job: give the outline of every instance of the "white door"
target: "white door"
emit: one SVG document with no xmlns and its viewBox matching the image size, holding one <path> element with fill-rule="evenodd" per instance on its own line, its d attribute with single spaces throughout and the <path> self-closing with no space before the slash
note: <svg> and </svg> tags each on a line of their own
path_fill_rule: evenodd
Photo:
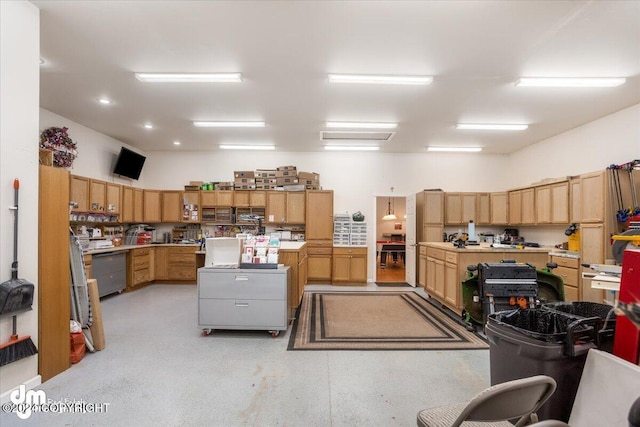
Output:
<svg viewBox="0 0 640 427">
<path fill-rule="evenodd" d="M 417 246 L 416 237 L 416 193 L 406 196 L 406 231 L 405 244 L 406 258 L 405 262 L 406 270 L 406 282 L 411 286 L 416 287 L 416 250 Z"/>
</svg>

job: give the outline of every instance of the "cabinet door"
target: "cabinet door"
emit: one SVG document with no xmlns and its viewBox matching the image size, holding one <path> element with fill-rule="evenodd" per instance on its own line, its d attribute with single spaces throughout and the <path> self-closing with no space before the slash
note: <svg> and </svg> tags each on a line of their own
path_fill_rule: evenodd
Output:
<svg viewBox="0 0 640 427">
<path fill-rule="evenodd" d="M 106 182 L 97 180 L 90 179 L 89 205 L 90 212 L 105 213 L 106 193 Z"/>
<path fill-rule="evenodd" d="M 158 190 L 143 190 L 143 197 L 144 195 L 143 201 L 144 205 L 143 210 L 144 222 L 150 223 L 154 223 L 161 222 L 162 216 L 162 210 L 161 212 L 162 203 L 161 202 L 162 192 Z"/>
<path fill-rule="evenodd" d="M 569 184 L 570 188 L 570 223 L 577 223 L 581 222 L 582 215 L 581 210 L 581 181 L 578 177 L 578 179 L 572 179 Z"/>
<path fill-rule="evenodd" d="M 445 224 L 462 224 L 462 197 L 460 193 L 444 193 L 445 209 Z"/>
<path fill-rule="evenodd" d="M 509 225 L 518 225 L 522 223 L 522 190 L 516 190 L 508 192 L 509 198 Z"/>
<path fill-rule="evenodd" d="M 204 207 L 215 207 L 216 205 L 216 191 L 201 191 L 200 194 L 201 205 Z"/>
<path fill-rule="evenodd" d="M 332 265 L 332 282 L 345 282 L 350 280 L 350 255 L 334 255 Z"/>
<path fill-rule="evenodd" d="M 425 284 L 425 288 L 428 292 L 435 293 L 436 273 L 436 259 L 431 257 L 426 257 L 426 272 L 425 277 L 426 279 Z"/>
<path fill-rule="evenodd" d="M 462 207 L 461 216 L 461 222 L 466 225 L 470 220 L 477 221 L 476 215 L 476 211 L 477 197 L 475 193 L 461 193 L 461 209 Z"/>
<path fill-rule="evenodd" d="M 535 187 L 535 198 L 536 220 L 538 224 L 547 224 L 551 222 L 551 188 L 548 184 L 544 186 Z"/>
<path fill-rule="evenodd" d="M 257 190 L 255 191 L 251 191 L 249 194 L 249 203 L 251 207 L 266 207 L 266 191 L 261 191 Z"/>
<path fill-rule="evenodd" d="M 286 215 L 286 222 L 290 224 L 304 224 L 306 217 L 305 213 L 306 195 L 307 194 L 303 191 L 299 192 L 287 192 Z"/>
<path fill-rule="evenodd" d="M 491 224 L 491 212 L 490 193 L 479 193 L 477 196 L 477 225 L 486 225 Z"/>
<path fill-rule="evenodd" d="M 266 215 L 267 213 L 266 221 L 269 223 L 275 223 L 277 224 L 286 222 L 286 208 L 287 196 L 286 192 L 282 191 L 268 191 L 267 194 L 267 206 Z"/>
<path fill-rule="evenodd" d="M 458 302 L 458 297 L 459 287 L 457 271 L 457 264 L 445 263 L 444 282 L 445 283 L 444 296 L 445 300 L 453 306 L 457 306 Z"/>
<path fill-rule="evenodd" d="M 551 222 L 555 224 L 569 224 L 569 182 L 562 182 L 551 185 Z"/>
<path fill-rule="evenodd" d="M 605 260 L 605 234 L 604 225 L 600 223 L 594 224 L 580 223 L 580 243 L 581 255 L 580 262 L 586 264 L 603 264 Z M 604 298 L 604 290 L 591 289 L 591 280 L 583 279 L 579 291 L 580 300 L 602 303 Z"/>
<path fill-rule="evenodd" d="M 163 222 L 180 222 L 182 218 L 182 206 L 181 191 L 162 191 L 162 213 L 161 217 Z"/>
<path fill-rule="evenodd" d="M 332 280 L 332 254 L 320 255 L 313 255 L 309 254 L 307 258 L 307 277 L 308 281 L 324 281 L 328 283 Z"/>
<path fill-rule="evenodd" d="M 510 223 L 510 217 L 509 215 L 510 211 L 509 196 L 507 192 L 503 192 L 490 193 L 490 223 L 493 225 L 497 225 L 506 224 Z"/>
<path fill-rule="evenodd" d="M 444 227 L 441 225 L 431 225 L 423 224 L 423 235 L 425 239 L 424 242 L 442 242 L 443 240 Z"/>
<path fill-rule="evenodd" d="M 418 285 L 424 288 L 426 288 L 426 283 L 427 259 L 426 255 L 420 255 L 419 257 L 418 268 Z"/>
<path fill-rule="evenodd" d="M 535 192 L 535 188 L 528 188 L 522 190 L 521 223 L 526 224 L 532 225 L 536 223 Z"/>
<path fill-rule="evenodd" d="M 582 215 L 581 222 L 604 222 L 605 192 L 605 176 L 604 171 L 587 174 L 581 176 L 581 206 L 580 210 Z"/>
<path fill-rule="evenodd" d="M 233 206 L 234 191 L 230 190 L 216 190 L 216 206 L 220 206 L 229 207 Z"/>
<path fill-rule="evenodd" d="M 110 183 L 106 183 L 106 212 L 109 214 L 119 214 L 121 211 L 121 191 L 122 187 L 120 184 Z"/>
<path fill-rule="evenodd" d="M 350 281 L 358 283 L 363 283 L 367 281 L 367 258 L 366 254 L 364 255 L 352 255 L 350 262 Z"/>
<path fill-rule="evenodd" d="M 89 178 L 81 177 L 82 176 L 70 175 L 70 201 L 74 205 L 72 209 L 73 211 L 82 212 L 89 212 Z"/>
<path fill-rule="evenodd" d="M 168 280 L 168 257 L 167 259 L 168 247 L 154 247 L 154 279 L 159 280 Z"/>
<path fill-rule="evenodd" d="M 445 262 L 441 260 L 435 259 L 435 292 L 434 290 L 435 295 L 443 299 L 445 295 Z"/>
<path fill-rule="evenodd" d="M 424 191 L 424 199 L 425 204 L 424 209 L 424 218 L 423 222 L 429 224 L 444 224 L 444 193 L 440 191 Z"/>
<path fill-rule="evenodd" d="M 182 222 L 196 223 L 200 222 L 201 217 L 200 214 L 200 191 L 185 191 L 181 193 L 182 202 L 181 200 L 182 214 Z"/>
<path fill-rule="evenodd" d="M 134 210 L 134 190 L 132 187 L 124 186 L 122 188 L 122 205 L 121 209 L 120 222 L 125 223 L 130 223 L 135 219 L 133 214 Z"/>
<path fill-rule="evenodd" d="M 312 190 L 307 192 L 306 203 L 306 210 L 305 231 L 307 240 L 331 240 L 333 237 L 333 190 Z"/>
<path fill-rule="evenodd" d="M 234 199 L 233 206 L 238 207 L 250 207 L 250 193 L 252 192 L 245 190 L 237 190 L 235 191 L 234 192 Z"/>
<path fill-rule="evenodd" d="M 136 187 L 133 192 L 134 203 L 133 216 L 133 221 L 139 223 L 144 222 L 144 191 Z"/>
</svg>

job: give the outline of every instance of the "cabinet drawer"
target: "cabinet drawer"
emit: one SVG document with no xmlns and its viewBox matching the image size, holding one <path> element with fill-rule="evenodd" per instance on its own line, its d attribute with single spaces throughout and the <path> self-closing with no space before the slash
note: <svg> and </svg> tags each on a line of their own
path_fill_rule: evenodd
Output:
<svg viewBox="0 0 640 427">
<path fill-rule="evenodd" d="M 143 255 L 149 255 L 150 253 L 150 248 L 141 248 L 139 249 L 134 249 L 133 248 L 132 253 L 134 256 Z"/>
<path fill-rule="evenodd" d="M 333 247 L 309 247 L 308 250 L 308 255 L 332 255 L 333 251 Z"/>
<path fill-rule="evenodd" d="M 148 255 L 143 255 L 141 256 L 135 256 L 133 260 L 133 269 L 135 270 L 148 269 L 150 264 L 150 256 Z"/>
<path fill-rule="evenodd" d="M 311 240 L 307 241 L 307 246 L 309 249 L 314 248 L 321 247 L 328 248 L 332 248 L 333 244 L 333 240 Z"/>
<path fill-rule="evenodd" d="M 567 286 L 565 285 L 564 289 L 565 295 L 565 301 L 569 302 L 578 301 L 579 301 L 578 294 L 578 289 L 577 287 Z"/>
<path fill-rule="evenodd" d="M 559 266 L 578 269 L 580 264 L 579 259 L 556 256 L 551 256 L 551 262 L 557 263 L 558 267 Z"/>
<path fill-rule="evenodd" d="M 427 250 L 427 256 L 430 257 L 441 260 L 445 260 L 445 251 L 441 249 L 437 249 L 428 247 Z"/>
<path fill-rule="evenodd" d="M 458 254 L 453 252 L 446 252 L 445 255 L 445 261 L 449 263 L 457 264 L 458 262 Z"/>
<path fill-rule="evenodd" d="M 232 329 L 237 329 L 242 328 L 249 329 L 253 328 L 258 329 L 287 329 L 287 312 L 286 301 L 282 300 L 227 299 L 200 299 L 198 310 L 199 326 L 210 326 L 223 329 L 227 328 Z"/>
<path fill-rule="evenodd" d="M 168 252 L 171 257 L 171 255 L 184 254 L 195 254 L 196 250 L 196 247 L 190 246 L 186 247 L 169 247 L 169 251 Z"/>
<path fill-rule="evenodd" d="M 194 264 L 195 266 L 195 253 L 187 254 L 174 254 L 170 253 L 168 261 L 170 265 L 175 264 Z"/>
<path fill-rule="evenodd" d="M 226 273 L 212 273 L 199 271 L 198 282 L 198 288 L 199 298 L 238 299 L 262 299 L 266 300 L 273 299 L 286 299 L 287 285 L 285 274 L 264 274 L 258 275 L 241 271 Z"/>
<path fill-rule="evenodd" d="M 572 286 L 577 288 L 579 284 L 579 270 L 565 267 L 559 267 L 555 268 L 552 272 L 556 275 L 560 276 L 563 280 L 565 286 Z"/>
<path fill-rule="evenodd" d="M 343 247 L 334 247 L 333 250 L 333 254 L 334 256 L 347 255 L 365 255 L 367 252 L 367 248 L 363 248 Z"/>
<path fill-rule="evenodd" d="M 96 254 L 91 264 L 92 268 L 92 273 L 95 278 L 113 272 L 123 272 L 124 275 L 126 271 L 126 254 L 124 253 L 112 254 L 114 255 L 106 254 Z"/>
<path fill-rule="evenodd" d="M 187 267 L 189 266 L 182 266 L 174 267 L 170 266 L 168 275 L 170 280 L 174 279 L 177 280 L 192 280 L 196 279 L 196 271 L 195 266 Z"/>
<path fill-rule="evenodd" d="M 136 285 L 142 283 L 148 282 L 150 279 L 150 272 L 148 268 L 147 269 L 139 270 L 133 272 L 133 284 Z"/>
</svg>

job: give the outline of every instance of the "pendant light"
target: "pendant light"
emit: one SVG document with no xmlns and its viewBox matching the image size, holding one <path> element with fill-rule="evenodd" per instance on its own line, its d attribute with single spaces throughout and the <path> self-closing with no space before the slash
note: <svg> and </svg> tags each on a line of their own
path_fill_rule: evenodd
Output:
<svg viewBox="0 0 640 427">
<path fill-rule="evenodd" d="M 391 205 L 392 201 L 391 202 L 391 197 L 389 197 L 387 213 L 383 216 L 382 220 L 397 220 L 397 218 L 395 214 L 395 209 L 392 209 Z M 393 192 L 393 187 L 391 187 L 391 191 Z M 395 204 L 394 202 L 394 206 L 395 208 Z"/>
</svg>

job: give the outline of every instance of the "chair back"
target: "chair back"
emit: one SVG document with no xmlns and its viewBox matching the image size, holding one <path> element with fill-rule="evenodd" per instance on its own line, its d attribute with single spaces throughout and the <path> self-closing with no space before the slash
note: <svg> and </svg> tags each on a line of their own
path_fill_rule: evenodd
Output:
<svg viewBox="0 0 640 427">
<path fill-rule="evenodd" d="M 497 421 L 519 419 L 516 426 L 520 426 L 529 421 L 531 414 L 536 412 L 553 394 L 557 386 L 556 382 L 553 378 L 543 375 L 530 377 L 511 381 L 495 385 L 483 391 L 471 400 L 454 423 L 453 427 L 459 426 L 464 421 Z"/>
</svg>

